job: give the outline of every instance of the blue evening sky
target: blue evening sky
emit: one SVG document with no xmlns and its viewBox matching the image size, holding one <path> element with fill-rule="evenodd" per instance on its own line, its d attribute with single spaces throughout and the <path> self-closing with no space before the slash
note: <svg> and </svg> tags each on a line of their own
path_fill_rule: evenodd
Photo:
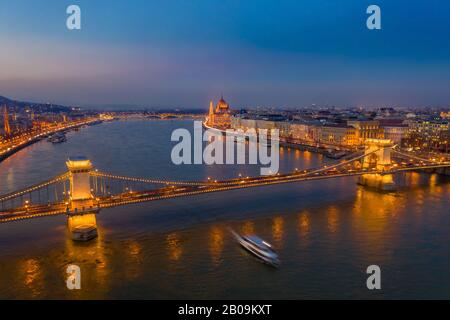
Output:
<svg viewBox="0 0 450 320">
<path fill-rule="evenodd" d="M 450 106 L 450 0 L 294 0 L 128 0 L 79 0 L 0 0 L 0 94 L 22 100 L 50 101 L 56 103 L 86 106 L 109 106 L 136 105 L 148 107 L 188 107 L 207 108 L 209 100 L 219 98 L 221 91 L 233 107 L 257 106 L 298 107 L 311 105 L 368 106 Z M 71 4 L 80 5 L 82 12 L 82 31 L 69 31 L 66 27 L 66 7 Z M 371 31 L 366 28 L 366 8 L 371 4 L 380 5 L 382 12 L 382 30 Z"/>
</svg>

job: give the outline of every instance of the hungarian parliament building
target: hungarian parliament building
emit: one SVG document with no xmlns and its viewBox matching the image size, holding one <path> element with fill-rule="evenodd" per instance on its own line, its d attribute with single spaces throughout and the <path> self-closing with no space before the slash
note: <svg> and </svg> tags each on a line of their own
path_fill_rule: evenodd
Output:
<svg viewBox="0 0 450 320">
<path fill-rule="evenodd" d="M 206 120 L 206 124 L 211 127 L 223 129 L 231 128 L 231 111 L 228 103 L 224 100 L 222 96 L 214 109 L 213 101 L 210 102 L 209 112 Z"/>
</svg>

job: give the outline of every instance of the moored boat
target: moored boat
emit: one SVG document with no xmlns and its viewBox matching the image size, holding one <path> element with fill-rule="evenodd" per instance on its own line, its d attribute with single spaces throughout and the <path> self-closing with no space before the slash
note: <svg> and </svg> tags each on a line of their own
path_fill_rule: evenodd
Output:
<svg viewBox="0 0 450 320">
<path fill-rule="evenodd" d="M 47 141 L 54 143 L 54 144 L 66 142 L 67 140 L 66 136 L 63 132 L 59 132 L 54 134 L 47 139 Z"/>
</svg>

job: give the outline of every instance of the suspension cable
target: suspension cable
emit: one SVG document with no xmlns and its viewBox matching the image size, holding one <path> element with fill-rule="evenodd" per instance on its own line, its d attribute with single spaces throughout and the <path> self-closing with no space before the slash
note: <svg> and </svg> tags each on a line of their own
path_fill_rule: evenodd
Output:
<svg viewBox="0 0 450 320">
<path fill-rule="evenodd" d="M 24 189 L 6 194 L 0 197 L 0 201 L 3 201 L 20 196 L 24 194 L 29 193 L 48 186 L 55 183 L 65 180 L 69 177 L 69 174 L 70 173 L 66 172 L 64 173 L 49 180 L 48 180 L 36 185 L 28 187 Z"/>
</svg>

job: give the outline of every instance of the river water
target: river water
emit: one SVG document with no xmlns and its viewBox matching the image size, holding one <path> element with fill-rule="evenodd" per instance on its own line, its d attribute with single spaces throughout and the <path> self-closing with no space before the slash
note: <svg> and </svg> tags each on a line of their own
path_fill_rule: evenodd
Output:
<svg viewBox="0 0 450 320">
<path fill-rule="evenodd" d="M 356 185 L 355 178 L 343 178 L 248 189 L 147 203 L 102 210 L 97 218 L 99 238 L 87 243 L 73 243 L 68 234 L 65 216 L 52 217 L 0 224 L 0 299 L 109 299 L 114 298 L 179 299 L 295 299 L 342 298 L 347 299 L 450 298 L 450 249 L 449 179 L 441 176 L 415 173 L 407 173 L 396 177 L 399 192 L 383 194 Z M 128 176 L 151 177 L 178 180 L 220 179 L 259 174 L 259 166 L 242 165 L 238 166 L 173 165 L 169 156 L 174 143 L 170 141 L 172 130 L 182 127 L 193 129 L 192 121 L 132 121 L 112 122 L 85 128 L 69 134 L 67 143 L 54 145 L 43 140 L 0 163 L 0 195 L 47 179 L 65 171 L 65 160 L 71 155 L 87 155 L 99 170 Z M 261 263 L 240 248 L 229 233 L 229 227 L 243 233 L 255 233 L 272 243 L 279 253 L 282 263 L 278 270 Z M 330 160 L 313 153 L 284 148 L 280 152 L 280 172 L 314 167 Z M 66 266 L 76 263 L 81 269 L 81 290 L 70 291 L 66 287 Z M 366 267 L 374 264 L 381 267 L 381 290 L 371 291 L 366 288 Z"/>
</svg>

